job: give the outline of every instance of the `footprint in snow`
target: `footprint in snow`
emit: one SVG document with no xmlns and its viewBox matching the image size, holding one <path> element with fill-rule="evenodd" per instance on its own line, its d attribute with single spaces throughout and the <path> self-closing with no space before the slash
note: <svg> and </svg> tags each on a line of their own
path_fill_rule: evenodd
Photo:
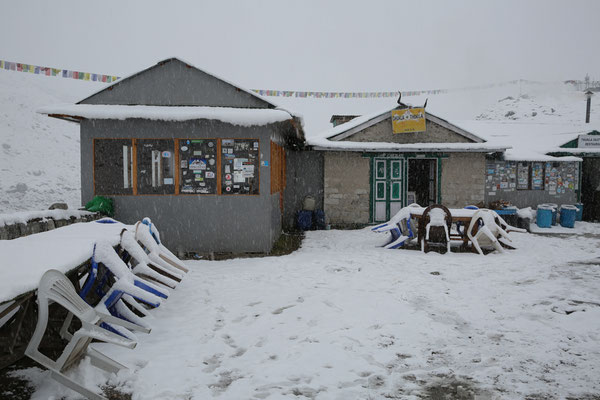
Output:
<svg viewBox="0 0 600 400">
<path fill-rule="evenodd" d="M 281 307 L 273 311 L 272 310 L 272 314 L 276 315 L 280 314 L 285 310 L 293 307 L 296 305 L 291 305 L 287 306 Z"/>
</svg>

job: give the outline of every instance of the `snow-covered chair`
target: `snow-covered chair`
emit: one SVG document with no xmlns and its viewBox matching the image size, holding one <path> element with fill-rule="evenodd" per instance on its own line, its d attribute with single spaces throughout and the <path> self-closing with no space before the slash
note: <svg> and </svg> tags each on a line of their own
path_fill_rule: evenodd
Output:
<svg viewBox="0 0 600 400">
<path fill-rule="evenodd" d="M 447 248 L 447 252 L 450 252 L 451 245 L 450 242 L 450 234 L 452 219 L 451 214 L 447 207 L 440 205 L 431 205 L 424 210 L 421 219 L 421 224 L 424 224 L 424 233 L 422 228 L 419 229 L 421 248 L 422 252 L 428 252 L 429 241 L 433 242 L 445 244 Z"/>
<path fill-rule="evenodd" d="M 131 323 L 97 311 L 82 300 L 77 293 L 73 285 L 65 275 L 56 270 L 49 270 L 42 276 L 37 293 L 38 305 L 38 319 L 35 331 L 25 351 L 26 355 L 51 371 L 51 377 L 55 380 L 86 397 L 93 400 L 107 400 L 102 396 L 96 393 L 66 375 L 65 372 L 86 356 L 90 357 L 91 364 L 111 373 L 116 373 L 126 367 L 89 346 L 92 340 L 106 342 L 132 349 L 136 346 L 137 342 L 114 333 L 101 325 L 121 326 L 126 329 L 136 329 Z M 69 341 L 58 358 L 54 360 L 40 352 L 39 347 L 46 331 L 49 317 L 49 307 L 51 303 L 58 303 L 81 321 L 81 328 L 72 334 L 62 336 Z"/>
<path fill-rule="evenodd" d="M 527 233 L 527 230 L 522 228 L 515 227 L 508 224 L 498 213 L 493 210 L 489 210 L 493 213 L 498 225 L 508 233 L 511 232 Z"/>
<path fill-rule="evenodd" d="M 483 255 L 482 246 L 492 246 L 500 252 L 504 251 L 499 240 L 501 237 L 511 242 L 511 240 L 507 233 L 497 222 L 497 218 L 501 219 L 493 210 L 481 209 L 474 214 L 467 230 L 467 236 L 479 254 Z"/>
<path fill-rule="evenodd" d="M 119 256 L 109 242 L 99 242 L 95 244 L 91 262 L 91 269 L 79 295 L 97 309 L 135 324 L 136 330 L 148 333 L 150 332 L 150 325 L 140 316 L 149 316 L 145 307 L 158 307 L 169 294 L 168 290 L 134 275 L 128 267 Z M 115 332 L 130 337 L 129 333 L 109 328 Z M 95 296 L 101 301 L 90 301 L 89 298 Z"/>
<path fill-rule="evenodd" d="M 135 233 L 123 228 L 121 233 L 120 250 L 121 259 L 129 266 L 134 274 L 148 280 L 164 285 L 169 288 L 174 289 L 179 282 L 181 282 L 183 275 L 171 268 L 167 268 L 152 262 L 144 250 L 135 239 Z"/>
<path fill-rule="evenodd" d="M 151 261 L 156 264 L 175 271 L 179 270 L 185 273 L 189 271 L 182 261 L 163 245 L 160 240 L 160 234 L 149 218 L 144 218 L 141 222 L 138 221 L 135 226 L 135 239 L 143 246 Z"/>
<path fill-rule="evenodd" d="M 406 244 L 415 237 L 413 229 L 413 224 L 411 221 L 411 217 L 410 208 L 419 207 L 417 204 L 406 207 L 403 208 L 386 223 L 373 227 L 372 231 L 377 233 L 390 232 L 391 237 L 391 241 L 382 247 L 388 249 L 396 249 Z"/>
</svg>

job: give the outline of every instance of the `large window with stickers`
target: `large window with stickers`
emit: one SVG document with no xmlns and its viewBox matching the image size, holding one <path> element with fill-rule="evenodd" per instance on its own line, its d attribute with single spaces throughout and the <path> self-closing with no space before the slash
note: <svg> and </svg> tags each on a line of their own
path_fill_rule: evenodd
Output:
<svg viewBox="0 0 600 400">
<path fill-rule="evenodd" d="M 133 143 L 132 139 L 94 139 L 93 143 L 94 161 L 94 193 L 97 195 L 129 195 L 133 194 Z"/>
<path fill-rule="evenodd" d="M 93 139 L 94 153 L 94 194 L 99 195 L 229 195 L 260 195 L 260 145 L 258 139 L 246 139 L 185 138 L 181 139 Z M 285 189 L 285 157 L 283 147 L 271 142 L 271 167 L 272 193 Z"/>
<path fill-rule="evenodd" d="M 179 194 L 217 194 L 217 176 L 218 172 L 217 157 L 218 140 L 214 139 L 179 139 Z"/>
<path fill-rule="evenodd" d="M 174 140 L 170 139 L 136 139 L 137 161 L 137 194 L 175 194 L 175 169 Z"/>
<path fill-rule="evenodd" d="M 221 194 L 226 195 L 240 194 L 255 195 L 259 195 L 259 164 L 260 152 L 258 139 L 221 139 Z"/>
</svg>

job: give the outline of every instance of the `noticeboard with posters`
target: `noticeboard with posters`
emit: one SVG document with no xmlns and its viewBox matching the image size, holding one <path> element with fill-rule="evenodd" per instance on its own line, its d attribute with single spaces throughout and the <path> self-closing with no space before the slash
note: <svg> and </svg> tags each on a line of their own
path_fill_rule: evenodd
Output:
<svg viewBox="0 0 600 400">
<path fill-rule="evenodd" d="M 221 139 L 221 194 L 225 195 L 232 194 L 242 194 L 259 195 L 259 164 L 260 152 L 258 139 Z"/>
<path fill-rule="evenodd" d="M 179 168 L 180 172 L 179 189 L 179 194 L 217 194 L 217 175 L 218 171 L 217 158 L 217 139 L 179 139 Z"/>
</svg>

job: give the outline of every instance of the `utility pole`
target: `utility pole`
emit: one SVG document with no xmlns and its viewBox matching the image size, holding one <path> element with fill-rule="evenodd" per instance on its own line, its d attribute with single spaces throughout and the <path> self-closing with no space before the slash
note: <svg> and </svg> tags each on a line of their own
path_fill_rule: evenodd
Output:
<svg viewBox="0 0 600 400">
<path fill-rule="evenodd" d="M 588 123 L 590 122 L 591 102 L 591 99 L 594 93 L 590 90 L 587 90 L 585 93 L 587 99 L 586 114 L 586 118 L 585 122 Z"/>
</svg>

